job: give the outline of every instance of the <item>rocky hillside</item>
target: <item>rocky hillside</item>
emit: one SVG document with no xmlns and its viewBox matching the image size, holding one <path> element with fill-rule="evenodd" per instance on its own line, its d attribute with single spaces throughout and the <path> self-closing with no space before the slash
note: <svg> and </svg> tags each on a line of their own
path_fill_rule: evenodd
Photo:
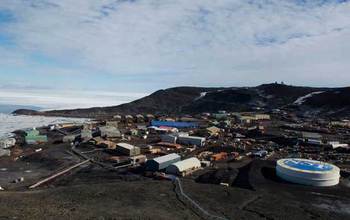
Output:
<svg viewBox="0 0 350 220">
<path fill-rule="evenodd" d="M 90 117 L 108 116 L 118 114 L 129 114 L 146 113 L 161 114 L 215 112 L 219 110 L 236 111 L 248 111 L 260 107 L 268 110 L 276 108 L 284 108 L 305 113 L 311 115 L 320 113 L 329 115 L 350 113 L 350 88 L 319 88 L 291 86 L 280 84 L 265 84 L 257 87 L 206 88 L 196 87 L 179 87 L 162 90 L 157 91 L 150 95 L 129 103 L 117 106 L 98 108 L 67 110 L 62 110 L 43 112 L 28 111 L 23 109 L 15 111 L 16 114 L 37 114 L 55 116 Z"/>
</svg>

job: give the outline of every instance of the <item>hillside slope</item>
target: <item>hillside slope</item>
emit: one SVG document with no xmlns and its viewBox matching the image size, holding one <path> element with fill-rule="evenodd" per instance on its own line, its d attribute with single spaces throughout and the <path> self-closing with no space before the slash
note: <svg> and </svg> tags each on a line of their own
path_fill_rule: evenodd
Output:
<svg viewBox="0 0 350 220">
<path fill-rule="evenodd" d="M 68 110 L 62 110 L 43 112 L 36 112 L 24 110 L 18 110 L 13 113 L 20 114 L 37 114 L 55 116 L 86 117 L 92 117 L 109 116 L 117 114 L 136 114 L 140 113 L 165 114 L 215 112 L 219 110 L 236 111 L 248 111 L 259 107 L 268 110 L 276 108 L 283 108 L 311 115 L 321 113 L 326 115 L 343 114 L 350 114 L 350 87 L 344 88 L 319 88 L 291 86 L 280 84 L 265 84 L 255 87 L 241 87 L 219 88 L 185 87 L 178 87 L 161 90 L 155 92 L 150 95 L 132 102 L 116 106 L 108 107 Z"/>
</svg>

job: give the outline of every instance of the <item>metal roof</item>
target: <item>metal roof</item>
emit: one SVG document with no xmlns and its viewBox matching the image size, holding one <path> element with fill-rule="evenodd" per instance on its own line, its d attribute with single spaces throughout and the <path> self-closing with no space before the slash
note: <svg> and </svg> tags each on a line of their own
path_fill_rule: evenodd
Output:
<svg viewBox="0 0 350 220">
<path fill-rule="evenodd" d="M 194 128 L 198 127 L 198 125 L 197 123 L 189 122 L 181 122 L 165 121 L 160 121 L 152 120 L 151 123 L 152 126 L 158 126 L 156 127 L 163 126 L 179 128 Z"/>
<path fill-rule="evenodd" d="M 130 144 L 124 143 L 118 143 L 117 146 L 120 147 L 121 147 L 131 150 L 138 147 L 135 146 Z"/>
<path fill-rule="evenodd" d="M 305 138 L 317 139 L 321 139 L 322 137 L 322 135 L 318 133 L 310 132 L 302 132 L 302 137 Z"/>
<path fill-rule="evenodd" d="M 185 171 L 186 170 L 190 169 L 194 167 L 200 167 L 201 165 L 200 161 L 195 157 L 191 157 L 193 158 L 189 158 L 175 163 L 170 166 L 174 166 L 177 167 L 178 171 L 181 172 Z"/>
<path fill-rule="evenodd" d="M 338 172 L 339 168 L 332 164 L 326 163 L 321 161 L 311 160 L 299 158 L 290 158 L 288 159 L 281 159 L 277 161 L 278 165 L 288 169 L 305 172 L 312 172 L 312 173 L 316 172 L 320 172 L 320 173 L 334 170 Z"/>
<path fill-rule="evenodd" d="M 180 156 L 179 155 L 175 153 L 173 153 L 159 157 L 152 159 L 159 164 L 172 160 L 180 158 Z"/>
</svg>

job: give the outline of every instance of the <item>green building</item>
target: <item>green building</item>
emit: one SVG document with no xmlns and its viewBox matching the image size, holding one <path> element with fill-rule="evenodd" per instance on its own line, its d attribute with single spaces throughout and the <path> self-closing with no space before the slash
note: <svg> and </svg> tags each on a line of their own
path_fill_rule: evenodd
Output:
<svg viewBox="0 0 350 220">
<path fill-rule="evenodd" d="M 38 130 L 34 129 L 33 129 L 31 130 L 30 130 L 26 132 L 25 141 L 28 144 L 34 144 L 41 143 L 45 143 L 49 140 L 48 139 L 46 135 L 40 135 L 40 132 Z"/>
</svg>

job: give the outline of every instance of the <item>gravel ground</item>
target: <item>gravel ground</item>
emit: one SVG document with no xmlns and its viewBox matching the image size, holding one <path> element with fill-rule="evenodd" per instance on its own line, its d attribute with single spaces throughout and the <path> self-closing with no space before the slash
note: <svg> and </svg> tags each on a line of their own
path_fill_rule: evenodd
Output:
<svg viewBox="0 0 350 220">
<path fill-rule="evenodd" d="M 104 170 L 95 166 L 89 166 L 62 177 L 38 190 L 21 192 L 17 191 L 8 191 L 0 192 L 0 219 L 200 219 L 195 213 L 178 200 L 174 192 L 172 182 L 154 180 L 125 172 L 119 173 Z M 237 181 L 234 182 L 232 187 L 228 187 L 212 184 L 195 183 L 195 176 L 183 178 L 183 186 L 186 193 L 211 213 L 233 219 L 350 219 L 350 188 L 343 183 L 335 187 L 320 188 L 303 186 L 287 183 L 279 180 L 273 175 L 274 163 L 270 161 L 253 161 L 252 163 L 238 169 Z"/>
</svg>

